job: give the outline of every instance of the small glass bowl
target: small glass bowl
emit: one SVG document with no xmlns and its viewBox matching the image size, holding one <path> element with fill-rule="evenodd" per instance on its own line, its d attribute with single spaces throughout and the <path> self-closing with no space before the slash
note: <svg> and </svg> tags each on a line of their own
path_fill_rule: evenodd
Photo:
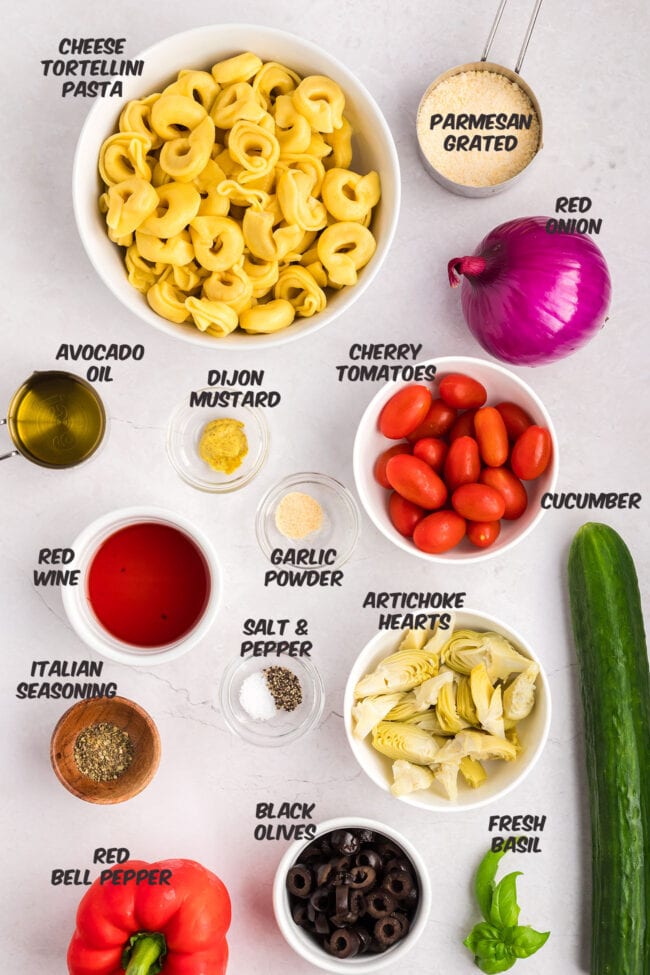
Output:
<svg viewBox="0 0 650 975">
<path fill-rule="evenodd" d="M 288 476 L 268 492 L 260 502 L 256 515 L 256 531 L 258 542 L 266 557 L 270 559 L 273 549 L 303 548 L 335 549 L 337 553 L 335 561 L 322 568 L 332 569 L 342 566 L 350 557 L 358 540 L 360 528 L 360 517 L 357 503 L 347 488 L 338 481 L 326 475 L 310 472 L 303 472 Z M 298 540 L 287 537 L 278 530 L 275 520 L 276 509 L 284 496 L 292 492 L 305 493 L 315 499 L 321 506 L 324 516 L 322 528 Z"/>
<path fill-rule="evenodd" d="M 167 454 L 173 466 L 182 479 L 193 487 L 206 492 L 225 493 L 240 489 L 250 482 L 260 470 L 268 456 L 269 442 L 269 432 L 265 417 L 261 410 L 244 406 L 220 407 L 200 406 L 190 407 L 188 396 L 175 410 L 169 422 L 167 438 Z M 230 475 L 213 469 L 199 456 L 198 445 L 205 425 L 215 419 L 235 419 L 243 423 L 248 443 L 248 452 L 239 468 Z M 219 389 L 211 388 L 198 392 L 219 393 Z"/>
<path fill-rule="evenodd" d="M 313 728 L 321 717 L 324 705 L 324 689 L 319 673 L 308 658 L 292 657 L 285 660 L 281 658 L 248 657 L 236 660 L 229 666 L 223 676 L 220 687 L 220 701 L 223 715 L 230 729 L 248 742 L 263 746 L 278 746 L 295 741 Z M 259 673 L 272 666 L 285 667 L 299 678 L 302 690 L 302 703 L 293 711 L 278 710 L 274 716 L 266 720 L 256 720 L 245 711 L 240 701 L 240 693 L 243 682 L 252 674 Z"/>
</svg>

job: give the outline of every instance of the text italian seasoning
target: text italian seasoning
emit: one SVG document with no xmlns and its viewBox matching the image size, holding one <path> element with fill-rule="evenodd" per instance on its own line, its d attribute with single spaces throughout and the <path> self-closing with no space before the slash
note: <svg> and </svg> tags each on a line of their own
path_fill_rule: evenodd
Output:
<svg viewBox="0 0 650 975">
<path fill-rule="evenodd" d="M 531 162 L 539 148 L 540 140 L 539 120 L 530 98 L 518 85 L 499 73 L 485 70 L 457 73 L 429 89 L 422 100 L 417 119 L 418 138 L 423 153 L 430 165 L 443 176 L 460 185 L 481 187 L 497 185 L 514 177 Z"/>
</svg>

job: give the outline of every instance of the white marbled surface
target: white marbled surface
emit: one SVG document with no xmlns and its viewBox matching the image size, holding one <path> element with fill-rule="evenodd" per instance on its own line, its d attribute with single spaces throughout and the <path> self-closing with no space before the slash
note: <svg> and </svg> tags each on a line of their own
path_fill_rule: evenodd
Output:
<svg viewBox="0 0 650 975">
<path fill-rule="evenodd" d="M 230 938 L 233 975 L 308 975 L 315 970 L 295 956 L 277 931 L 270 908 L 271 880 L 285 844 L 254 842 L 255 803 L 291 799 L 315 802 L 317 818 L 364 814 L 399 827 L 421 851 L 432 873 L 435 906 L 429 926 L 404 967 L 404 974 L 477 971 L 461 941 L 479 917 L 469 889 L 473 871 L 489 842 L 488 814 L 526 812 L 548 815 L 541 854 L 509 858 L 509 869 L 524 869 L 519 888 L 523 922 L 553 933 L 540 954 L 516 967 L 527 975 L 588 972 L 590 857 L 583 742 L 574 653 L 568 634 L 565 566 L 568 546 L 583 512 L 550 512 L 536 532 L 505 557 L 462 569 L 432 567 L 391 547 L 364 516 L 360 541 L 340 591 L 264 589 L 265 564 L 254 535 L 254 510 L 265 490 L 289 472 L 310 469 L 332 474 L 352 488 L 351 450 L 357 421 L 377 386 L 338 384 L 333 365 L 345 362 L 351 340 L 423 342 L 423 356 L 482 353 L 462 322 L 457 295 L 446 286 L 446 262 L 453 254 L 470 252 L 489 229 L 511 217 L 551 212 L 557 195 L 589 195 L 604 227 L 598 240 L 613 272 L 614 298 L 608 327 L 576 357 L 535 370 L 521 369 L 554 417 L 561 446 L 560 490 L 645 491 L 648 483 L 647 402 L 647 135 L 639 116 L 647 59 L 640 38 L 649 25 L 646 5 L 574 4 L 545 0 L 523 71 L 544 108 L 545 148 L 529 177 L 503 196 L 478 201 L 450 196 L 424 173 L 415 151 L 413 119 L 420 95 L 438 72 L 479 55 L 492 17 L 492 4 L 440 2 L 268 2 L 152 4 L 27 1 L 4 10 L 5 134 L 2 181 L 5 354 L 0 372 L 1 403 L 33 369 L 52 369 L 60 342 L 145 341 L 145 362 L 116 369 L 114 385 L 102 389 L 111 417 L 110 440 L 95 462 L 74 472 L 47 472 L 18 459 L 3 465 L 3 656 L 0 734 L 6 776 L 0 826 L 4 842 L 2 967 L 32 975 L 62 973 L 80 889 L 49 885 L 54 867 L 88 867 L 97 846 L 126 846 L 137 858 L 193 857 L 220 873 L 232 893 L 234 916 Z M 323 45 L 356 73 L 379 102 L 394 133 L 402 166 L 403 206 L 394 246 L 378 279 L 348 315 L 306 341 L 254 357 L 284 401 L 268 415 L 273 444 L 266 468 L 246 490 L 227 496 L 205 496 L 180 481 L 164 455 L 167 417 L 186 392 L 203 384 L 207 366 L 203 351 L 143 329 L 104 288 L 81 250 L 69 196 L 75 139 L 91 102 L 60 99 L 58 82 L 41 77 L 39 61 L 52 56 L 61 36 L 126 36 L 131 54 L 172 33 L 218 20 L 259 22 L 290 30 Z M 548 748 L 529 778 L 504 801 L 472 813 L 426 814 L 390 799 L 361 774 L 346 744 L 341 713 L 343 689 L 351 663 L 375 630 L 377 615 L 360 607 L 367 589 L 467 591 L 468 604 L 504 618 L 536 647 L 550 677 L 554 714 Z M 164 744 L 160 771 L 148 789 L 128 804 L 103 808 L 77 801 L 60 786 L 49 767 L 49 739 L 64 702 L 16 700 L 15 688 L 36 658 L 76 660 L 91 656 L 67 624 L 58 592 L 34 588 L 31 579 L 40 546 L 65 546 L 91 520 L 112 509 L 149 502 L 186 513 L 212 537 L 227 572 L 223 608 L 210 634 L 189 656 L 153 670 L 106 664 L 104 674 L 154 715 Z M 300 742 L 276 751 L 247 746 L 227 731 L 217 704 L 220 676 L 238 652 L 243 620 L 251 616 L 307 618 L 327 696 L 322 726 Z M 640 511 L 611 511 L 606 517 L 632 547 L 644 592 L 648 589 L 647 501 Z M 511 4 L 493 51 L 494 60 L 513 65 L 528 15 L 527 4 Z M 251 366 L 247 357 L 215 357 L 210 366 Z"/>
</svg>

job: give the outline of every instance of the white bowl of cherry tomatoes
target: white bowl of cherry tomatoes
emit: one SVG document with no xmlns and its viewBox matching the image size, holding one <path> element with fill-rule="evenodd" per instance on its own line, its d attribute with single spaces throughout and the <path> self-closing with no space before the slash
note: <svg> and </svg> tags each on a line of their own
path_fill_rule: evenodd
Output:
<svg viewBox="0 0 650 975">
<path fill-rule="evenodd" d="M 475 562 L 504 552 L 531 532 L 543 515 L 542 496 L 555 488 L 558 470 L 558 444 L 552 421 L 544 406 L 529 385 L 507 369 L 489 361 L 467 357 L 446 357 L 426 361 L 422 365 L 436 368 L 433 383 L 390 383 L 377 393 L 361 418 L 354 446 L 354 472 L 357 490 L 364 508 L 376 526 L 394 545 L 429 561 Z"/>
</svg>

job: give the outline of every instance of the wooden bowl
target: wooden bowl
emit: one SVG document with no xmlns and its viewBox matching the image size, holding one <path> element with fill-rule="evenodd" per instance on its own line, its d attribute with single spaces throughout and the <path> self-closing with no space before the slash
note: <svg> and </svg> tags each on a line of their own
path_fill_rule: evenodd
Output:
<svg viewBox="0 0 650 975">
<path fill-rule="evenodd" d="M 150 782 L 158 768 L 160 757 L 160 738 L 154 721 L 140 706 L 125 698 L 119 697 L 108 698 L 102 697 L 78 702 L 62 715 L 53 731 L 50 748 L 51 763 L 55 773 L 62 784 L 75 796 L 86 801 L 98 804 L 112 804 L 126 801 L 141 792 Z M 96 782 L 79 771 L 74 758 L 74 746 L 78 735 L 83 729 L 101 722 L 108 722 L 127 732 L 133 745 L 133 759 L 127 770 L 115 780 Z"/>
</svg>

